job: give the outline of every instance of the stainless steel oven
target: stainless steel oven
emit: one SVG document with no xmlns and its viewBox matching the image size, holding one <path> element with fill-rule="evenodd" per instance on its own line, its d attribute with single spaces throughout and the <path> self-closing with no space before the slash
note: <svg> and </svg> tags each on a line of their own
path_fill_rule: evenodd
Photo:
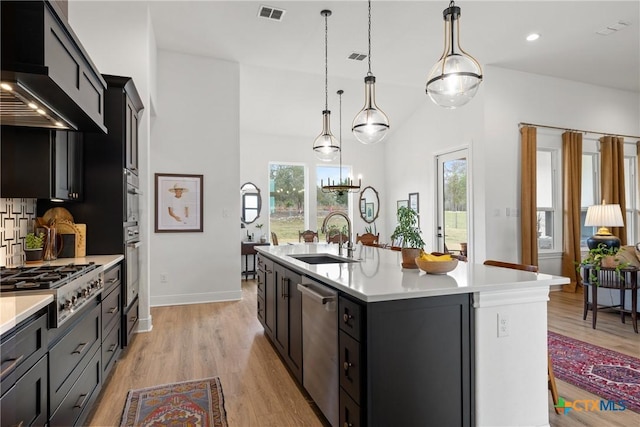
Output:
<svg viewBox="0 0 640 427">
<path fill-rule="evenodd" d="M 139 220 L 139 199 L 142 193 L 139 190 L 139 180 L 137 175 L 126 169 L 124 169 L 127 184 L 125 206 L 125 223 L 130 224 L 137 224 Z"/>
<path fill-rule="evenodd" d="M 125 263 L 126 279 L 124 285 L 124 297 L 125 307 L 129 307 L 138 294 L 139 288 L 139 266 L 141 242 L 140 242 L 138 225 L 133 225 L 125 227 Z"/>
</svg>

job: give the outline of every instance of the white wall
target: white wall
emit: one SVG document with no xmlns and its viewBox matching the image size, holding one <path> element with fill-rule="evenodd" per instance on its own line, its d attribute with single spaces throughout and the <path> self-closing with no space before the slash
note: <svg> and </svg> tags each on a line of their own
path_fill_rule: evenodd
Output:
<svg viewBox="0 0 640 427">
<path fill-rule="evenodd" d="M 69 3 L 69 22 L 94 63 L 101 73 L 132 77 L 145 107 L 139 127 L 139 164 L 140 188 L 143 193 L 140 205 L 140 224 L 142 247 L 141 246 L 140 279 L 139 330 L 150 330 L 152 326 L 149 304 L 149 273 L 150 269 L 148 239 L 152 231 L 153 193 L 153 183 L 150 178 L 149 157 L 151 126 L 151 112 L 152 100 L 156 98 L 155 69 L 155 37 L 151 23 L 148 8 L 145 2 L 73 1 Z"/>
<path fill-rule="evenodd" d="M 152 148 L 150 152 L 151 176 L 156 173 L 204 174 L 204 233 L 152 233 L 150 237 L 150 275 L 151 305 L 168 305 L 237 299 L 241 298 L 238 232 L 240 221 L 239 173 L 240 161 L 239 132 L 239 64 L 204 57 L 159 50 L 157 57 L 158 70 L 157 79 L 158 88 L 157 113 L 152 131 Z M 162 274 L 167 276 L 167 283 L 159 281 Z"/>
</svg>

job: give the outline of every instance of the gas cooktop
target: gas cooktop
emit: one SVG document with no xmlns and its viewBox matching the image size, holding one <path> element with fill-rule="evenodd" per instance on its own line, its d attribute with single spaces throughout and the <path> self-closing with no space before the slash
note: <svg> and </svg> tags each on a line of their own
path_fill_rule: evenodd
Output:
<svg viewBox="0 0 640 427">
<path fill-rule="evenodd" d="M 10 268 L 0 267 L 0 291 L 13 291 L 43 289 L 52 289 L 57 288 L 71 281 L 76 278 L 85 274 L 98 267 L 95 263 L 83 264 L 72 264 L 57 266 L 45 265 L 34 267 L 24 267 Z"/>
</svg>

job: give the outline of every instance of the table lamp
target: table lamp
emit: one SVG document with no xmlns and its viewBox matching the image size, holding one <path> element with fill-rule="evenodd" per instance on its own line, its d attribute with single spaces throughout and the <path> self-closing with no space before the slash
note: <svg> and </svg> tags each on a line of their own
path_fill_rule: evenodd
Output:
<svg viewBox="0 0 640 427">
<path fill-rule="evenodd" d="M 585 222 L 585 226 L 600 227 L 595 235 L 587 239 L 587 245 L 589 249 L 596 249 L 600 244 L 604 244 L 608 248 L 620 248 L 620 239 L 612 234 L 607 227 L 623 227 L 624 223 L 621 209 L 619 204 L 605 204 L 604 199 L 601 205 L 590 206 L 587 211 Z"/>
</svg>

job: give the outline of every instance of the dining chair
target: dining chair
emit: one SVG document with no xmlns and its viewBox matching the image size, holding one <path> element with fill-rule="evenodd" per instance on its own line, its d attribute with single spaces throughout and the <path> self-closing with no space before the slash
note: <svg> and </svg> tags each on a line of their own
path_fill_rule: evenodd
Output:
<svg viewBox="0 0 640 427">
<path fill-rule="evenodd" d="M 550 390 L 555 411 L 558 415 L 563 411 L 558 406 L 558 400 L 559 398 L 552 366 L 552 364 L 549 352 L 548 352 L 548 375 L 547 379 L 548 383 L 548 389 Z M 486 260 L 483 265 L 493 266 L 537 273 L 538 271 L 538 267 L 534 265 L 522 264 L 506 262 L 494 260 Z"/>
<path fill-rule="evenodd" d="M 362 235 L 356 234 L 356 243 L 362 242 L 363 245 L 370 246 L 374 246 L 378 245 L 379 241 L 379 233 L 375 235 L 371 233 L 366 233 Z"/>
<path fill-rule="evenodd" d="M 271 241 L 272 245 L 277 246 L 278 244 L 278 239 L 276 233 L 272 232 L 271 233 Z"/>
<path fill-rule="evenodd" d="M 299 232 L 299 242 L 303 242 L 308 243 L 312 242 L 317 241 L 318 235 L 318 233 L 308 229 L 308 230 L 303 231 Z"/>
<path fill-rule="evenodd" d="M 340 243 L 340 241 L 343 243 L 347 243 L 349 240 L 348 236 L 344 234 L 338 233 L 336 234 L 330 235 L 332 236 L 327 235 L 327 243 Z"/>
</svg>

